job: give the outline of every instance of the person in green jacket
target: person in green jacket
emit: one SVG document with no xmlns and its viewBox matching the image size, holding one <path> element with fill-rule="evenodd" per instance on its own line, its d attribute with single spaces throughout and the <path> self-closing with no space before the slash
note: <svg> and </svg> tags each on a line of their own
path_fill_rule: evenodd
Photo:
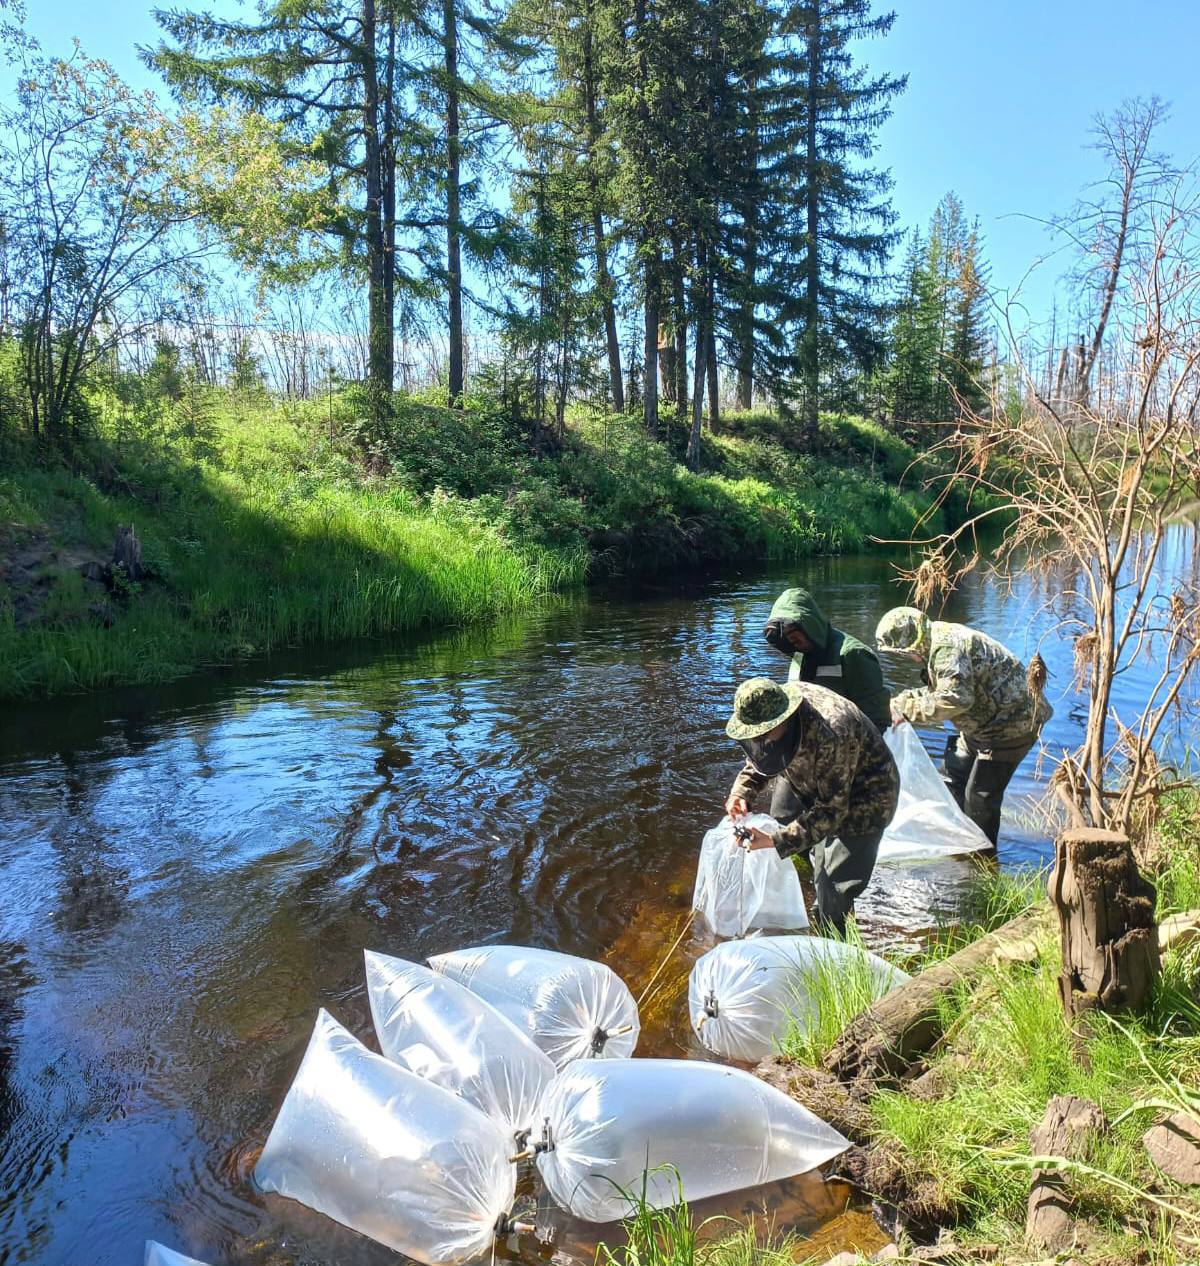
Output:
<svg viewBox="0 0 1200 1266">
<path fill-rule="evenodd" d="M 855 704 L 873 723 L 882 735 L 891 725 L 890 693 L 885 686 L 879 661 L 874 651 L 860 640 L 832 626 L 809 591 L 800 587 L 786 589 L 774 603 L 764 630 L 764 636 L 770 645 L 791 659 L 788 681 L 811 682 L 831 690 Z"/>
</svg>

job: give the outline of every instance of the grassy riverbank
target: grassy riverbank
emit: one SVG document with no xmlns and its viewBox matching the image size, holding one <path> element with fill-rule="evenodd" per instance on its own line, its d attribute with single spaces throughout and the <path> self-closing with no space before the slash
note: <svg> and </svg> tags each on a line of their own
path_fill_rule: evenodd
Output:
<svg viewBox="0 0 1200 1266">
<path fill-rule="evenodd" d="M 145 683 L 279 647 L 484 619 L 600 576 L 861 549 L 871 535 L 903 537 L 929 506 L 909 468 L 914 452 L 882 429 L 856 419 L 826 418 L 827 457 L 812 458 L 787 447 L 787 429 L 767 414 L 735 415 L 720 435 L 706 438 L 703 474 L 688 473 L 666 444 L 649 439 L 632 418 L 592 413 L 572 417 L 564 445 L 537 445 L 495 405 L 476 400 L 461 414 L 419 398 L 400 399 L 388 430 L 366 436 L 361 407 L 352 393 L 301 405 L 227 392 L 191 392 L 135 408 L 111 395 L 92 400 L 91 440 L 67 461 L 36 461 L 28 451 L 5 451 L 0 486 L 0 697 L 33 697 L 123 683 Z M 147 576 L 134 586 L 104 573 L 118 526 L 131 524 L 141 540 Z"/>
</svg>

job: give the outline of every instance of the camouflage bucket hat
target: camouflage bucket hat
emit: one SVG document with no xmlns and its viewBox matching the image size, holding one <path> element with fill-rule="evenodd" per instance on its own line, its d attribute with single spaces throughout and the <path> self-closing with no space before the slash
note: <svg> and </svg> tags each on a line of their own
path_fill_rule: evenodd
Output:
<svg viewBox="0 0 1200 1266">
<path fill-rule="evenodd" d="M 738 688 L 734 696 L 733 713 L 726 726 L 726 734 L 734 740 L 741 741 L 756 738 L 770 731 L 791 716 L 802 702 L 803 692 L 798 683 L 781 684 L 763 676 L 744 681 Z"/>
<path fill-rule="evenodd" d="M 875 635 L 878 650 L 896 652 L 910 652 L 920 650 L 928 639 L 929 621 L 926 615 L 915 607 L 898 607 L 886 613 L 878 623 Z"/>
</svg>

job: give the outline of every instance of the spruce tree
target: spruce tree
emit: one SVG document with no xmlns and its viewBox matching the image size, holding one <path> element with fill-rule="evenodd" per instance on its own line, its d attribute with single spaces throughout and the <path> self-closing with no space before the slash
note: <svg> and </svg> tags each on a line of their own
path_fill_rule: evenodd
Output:
<svg viewBox="0 0 1200 1266">
<path fill-rule="evenodd" d="M 803 411 L 803 437 L 810 448 L 819 444 L 818 413 L 822 384 L 853 367 L 870 372 L 883 353 L 878 336 L 884 267 L 897 236 L 889 199 L 890 175 L 866 165 L 874 151 L 877 130 L 890 115 L 892 99 L 905 87 L 906 77 L 872 75 L 854 60 L 852 46 L 857 40 L 886 35 L 894 20 L 894 13 L 871 16 L 872 0 L 804 0 L 781 9 L 776 30 L 786 46 L 778 64 L 785 77 L 775 108 L 783 130 L 803 157 L 799 169 L 784 167 L 792 182 L 784 193 L 783 252 L 775 284 L 778 291 L 793 291 L 795 298 L 784 302 L 782 317 L 797 326 L 795 353 Z"/>
</svg>

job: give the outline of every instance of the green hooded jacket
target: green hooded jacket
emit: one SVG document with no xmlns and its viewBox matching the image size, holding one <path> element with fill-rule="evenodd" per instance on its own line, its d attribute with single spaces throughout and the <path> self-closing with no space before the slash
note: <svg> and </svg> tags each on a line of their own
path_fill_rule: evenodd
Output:
<svg viewBox="0 0 1200 1266">
<path fill-rule="evenodd" d="M 891 725 L 890 694 L 884 684 L 880 664 L 874 651 L 856 638 L 832 626 L 809 591 L 799 587 L 785 590 L 773 604 L 769 621 L 800 628 L 818 648 L 812 653 L 793 655 L 788 680 L 814 683 L 831 690 L 852 702 L 872 721 L 881 733 Z"/>
</svg>

